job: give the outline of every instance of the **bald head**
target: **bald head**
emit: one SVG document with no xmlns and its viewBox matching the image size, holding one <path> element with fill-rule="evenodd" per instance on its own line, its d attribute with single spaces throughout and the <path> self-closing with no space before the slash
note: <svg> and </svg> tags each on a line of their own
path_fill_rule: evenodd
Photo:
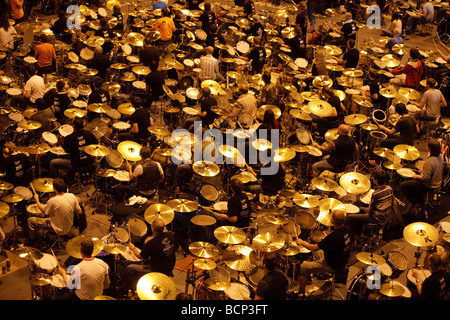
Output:
<svg viewBox="0 0 450 320">
<path fill-rule="evenodd" d="M 165 224 L 163 220 L 159 218 L 157 218 L 152 222 L 152 226 L 153 232 L 158 234 L 163 232 L 164 230 Z"/>
<path fill-rule="evenodd" d="M 350 129 L 348 125 L 342 124 L 338 127 L 338 131 L 339 135 L 348 135 L 350 131 Z"/>
<path fill-rule="evenodd" d="M 215 49 L 211 46 L 207 46 L 205 50 L 207 54 L 213 54 L 214 50 Z"/>
<path fill-rule="evenodd" d="M 348 20 L 352 19 L 352 14 L 349 12 L 348 11 L 345 15 L 345 19 Z"/>
</svg>

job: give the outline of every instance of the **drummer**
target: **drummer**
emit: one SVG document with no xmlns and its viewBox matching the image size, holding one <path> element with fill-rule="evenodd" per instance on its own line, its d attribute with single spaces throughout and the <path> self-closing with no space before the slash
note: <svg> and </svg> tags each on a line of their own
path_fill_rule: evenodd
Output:
<svg viewBox="0 0 450 320">
<path fill-rule="evenodd" d="M 213 56 L 214 51 L 214 47 L 210 46 L 205 48 L 206 55 L 200 58 L 200 66 L 201 72 L 200 70 L 199 78 L 202 82 L 206 80 L 213 80 L 219 82 L 224 80 L 224 78 L 220 72 L 218 59 Z"/>
<path fill-rule="evenodd" d="M 19 186 L 23 186 L 28 187 L 32 177 L 31 172 L 32 166 L 29 157 L 24 153 L 18 152 L 16 147 L 14 143 L 10 141 L 6 141 L 4 145 L 3 150 L 3 155 L 4 159 L 0 165 L 0 172 L 6 176 L 2 179 L 12 184 L 16 187 Z"/>
<path fill-rule="evenodd" d="M 339 29 L 332 27 L 334 31 L 341 35 L 343 37 L 332 42 L 333 44 L 338 46 L 343 45 L 350 39 L 352 39 L 356 41 L 356 36 L 359 29 L 355 22 L 353 21 L 352 17 L 352 13 L 348 12 L 344 14 L 345 20 L 345 21 L 342 27 Z"/>
<path fill-rule="evenodd" d="M 200 22 L 201 20 L 201 29 L 205 31 L 206 32 L 208 31 L 208 27 L 212 24 L 215 24 L 216 22 L 216 17 L 215 13 L 211 10 L 211 4 L 209 3 L 205 3 L 203 12 L 198 19 Z"/>
<path fill-rule="evenodd" d="M 256 74 L 261 74 L 266 60 L 266 52 L 265 48 L 261 45 L 261 37 L 257 36 L 255 37 L 254 38 L 254 45 L 253 49 L 249 52 L 248 58 L 244 56 L 244 60 L 251 60 L 251 64 L 252 72 Z"/>
<path fill-rule="evenodd" d="M 271 74 L 268 72 L 263 72 L 265 73 L 262 75 L 262 79 L 264 83 L 263 89 L 262 87 L 261 91 L 261 95 L 260 100 L 262 105 L 274 105 L 279 106 L 280 104 L 278 94 L 278 89 L 276 85 L 276 84 L 271 81 Z"/>
<path fill-rule="evenodd" d="M 48 37 L 46 34 L 42 33 L 40 36 L 41 43 L 36 46 L 35 51 L 35 57 L 37 60 L 38 70 L 38 74 L 40 75 L 52 73 L 56 67 L 56 53 L 53 45 L 48 42 Z"/>
<path fill-rule="evenodd" d="M 241 83 L 238 88 L 239 97 L 237 101 L 237 105 L 231 111 L 230 115 L 224 115 L 220 118 L 224 119 L 228 119 L 232 121 L 238 121 L 240 116 L 245 115 L 249 117 L 249 123 L 240 123 L 244 128 L 248 128 L 252 125 L 255 118 L 258 106 L 258 102 L 254 95 L 250 94 L 249 91 L 248 85 L 244 83 Z"/>
<path fill-rule="evenodd" d="M 317 124 L 317 131 L 320 136 L 323 136 L 326 132 L 328 130 L 335 128 L 337 128 L 340 124 L 346 111 L 345 107 L 340 100 L 331 89 L 326 88 L 322 88 L 322 94 L 326 97 L 327 101 L 331 106 L 331 112 L 326 116 L 319 116 L 314 114 L 310 114 L 313 122 Z"/>
<path fill-rule="evenodd" d="M 231 179 L 231 185 L 232 195 L 227 204 L 227 210 L 222 210 L 221 213 L 215 216 L 222 222 L 222 225 L 229 225 L 234 226 L 238 228 L 245 229 L 250 226 L 250 218 L 252 211 L 252 207 L 250 201 L 247 196 L 244 192 L 244 185 L 242 181 L 238 179 Z"/>
<path fill-rule="evenodd" d="M 415 89 L 419 87 L 422 78 L 423 72 L 423 67 L 422 63 L 420 59 L 421 56 L 418 49 L 414 48 L 410 50 L 410 60 L 406 63 L 404 67 L 400 69 L 389 69 L 389 72 L 393 74 L 399 76 L 390 79 L 389 83 L 393 85 L 404 86 Z"/>
<path fill-rule="evenodd" d="M 15 40 L 14 36 L 18 34 L 14 27 L 10 25 L 8 20 L 7 17 L 1 17 L 0 20 L 0 48 L 3 50 L 7 49 L 12 50 L 14 49 L 14 40 Z"/>
<path fill-rule="evenodd" d="M 171 43 L 172 41 L 173 34 L 176 30 L 175 25 L 173 21 L 170 17 L 170 9 L 166 8 L 167 9 L 162 9 L 162 17 L 157 20 L 153 26 L 152 29 L 160 32 L 160 38 L 158 41 L 158 45 L 163 46 L 165 46 Z"/>
<path fill-rule="evenodd" d="M 331 57 L 339 63 L 339 64 L 344 65 L 344 68 L 357 68 L 359 60 L 359 55 L 360 55 L 359 51 L 355 46 L 355 40 L 351 39 L 350 38 L 347 42 L 346 50 L 342 57 L 342 59 L 335 56 Z"/>
<path fill-rule="evenodd" d="M 210 24 L 207 28 L 206 32 L 207 36 L 205 42 L 206 47 L 214 47 L 216 43 L 226 44 L 226 41 L 222 34 L 223 33 L 218 32 L 218 29 L 217 24 Z M 219 58 L 220 54 L 219 50 L 214 50 L 213 53 L 213 57 L 217 59 Z M 200 51 L 199 54 L 201 55 Z M 198 50 L 201 51 L 203 50 Z"/>
<path fill-rule="evenodd" d="M 67 92 L 65 90 L 65 82 L 61 80 L 57 80 L 56 87 L 57 91 L 53 97 L 53 105 L 56 117 L 60 123 L 64 123 L 68 120 L 67 119 L 64 115 L 64 113 L 69 107 L 72 103 L 72 101 L 69 96 Z"/>
<path fill-rule="evenodd" d="M 295 61 L 297 58 L 301 58 L 305 59 L 307 54 L 307 52 L 306 39 L 305 41 L 306 36 L 299 25 L 295 25 L 295 35 L 293 38 L 285 40 L 285 44 L 282 44 L 282 47 L 287 47 L 291 50 L 290 54 L 291 58 Z"/>
<path fill-rule="evenodd" d="M 37 99 L 44 97 L 45 89 L 45 84 L 44 80 L 41 76 L 37 74 L 37 67 L 34 65 L 29 65 L 26 69 L 25 75 L 28 79 L 25 84 L 24 91 L 22 95 L 14 95 L 11 99 L 10 105 L 13 108 L 25 109 L 28 105 L 34 105 Z"/>
<path fill-rule="evenodd" d="M 141 98 L 137 96 L 132 96 L 130 99 L 132 107 L 136 110 L 129 117 L 128 121 L 132 126 L 128 132 L 119 133 L 118 137 L 119 141 L 131 140 L 141 144 L 145 142 L 148 138 L 150 136 L 150 132 L 148 131 L 148 127 L 153 125 L 153 119 L 150 115 L 147 109 L 143 107 L 143 102 Z"/>
<path fill-rule="evenodd" d="M 297 14 L 295 20 L 295 25 L 299 27 L 302 33 L 304 42 L 306 42 L 307 29 L 308 25 L 308 19 L 306 9 L 306 5 L 303 1 L 298 4 L 297 10 L 298 8 Z"/>
<path fill-rule="evenodd" d="M 382 89 L 382 84 L 380 78 L 378 74 L 375 70 L 371 68 L 368 73 L 368 82 L 369 90 L 363 91 L 363 95 L 371 99 L 372 104 L 374 109 L 386 110 L 387 104 L 387 98 L 386 98 L 380 94 L 380 89 Z M 358 113 L 358 109 L 359 105 L 352 99 L 352 113 L 354 114 Z"/>
<path fill-rule="evenodd" d="M 105 54 L 103 54 L 103 48 L 100 46 L 98 46 L 94 48 L 94 57 L 86 62 L 86 67 L 89 68 L 95 69 L 98 71 L 97 76 L 101 78 L 104 82 L 105 81 L 111 64 L 110 61 L 109 56 Z"/>
<path fill-rule="evenodd" d="M 102 46 L 103 52 L 106 54 L 110 53 L 110 52 L 114 47 L 114 45 L 111 40 L 112 39 L 116 38 L 116 36 L 109 27 L 109 26 L 105 17 L 100 18 L 100 29 L 95 31 L 94 35 L 100 37 L 104 39 L 104 42 Z"/>
<path fill-rule="evenodd" d="M 202 127 L 206 130 L 213 124 L 215 119 L 219 117 L 216 113 L 210 109 L 217 106 L 217 100 L 211 96 L 211 89 L 205 86 L 202 90 L 202 97 L 200 100 L 201 110 L 196 116 L 186 119 L 186 120 L 183 126 L 184 129 L 191 131 L 193 127 L 195 121 L 201 121 Z"/>
<path fill-rule="evenodd" d="M 249 16 L 255 14 L 255 5 L 253 1 L 251 0 L 244 0 L 244 10 L 245 18 L 249 18 Z"/>
<path fill-rule="evenodd" d="M 150 64 L 152 60 L 156 61 L 157 63 L 157 68 L 159 65 L 159 63 L 162 59 L 162 55 L 161 51 L 158 47 L 154 46 L 153 45 L 153 40 L 150 34 L 148 34 L 144 39 L 144 48 L 141 49 L 139 53 L 139 59 L 141 63 L 145 66 L 150 67 Z"/>
<path fill-rule="evenodd" d="M 41 127 L 33 131 L 35 138 L 40 139 L 42 133 L 47 131 L 51 131 L 52 127 L 52 119 L 55 116 L 52 109 L 50 105 L 46 105 L 46 104 L 43 98 L 41 98 L 36 100 L 36 104 L 37 112 L 33 114 L 30 118 L 30 120 L 39 122 L 41 125 Z"/>
<path fill-rule="evenodd" d="M 108 91 L 102 88 L 103 82 L 104 82 L 102 78 L 98 76 L 97 75 L 94 79 L 93 84 L 93 88 L 92 92 L 89 96 L 87 104 L 89 104 L 88 105 L 97 103 L 101 104 L 105 104 L 109 105 L 111 100 L 110 95 Z M 97 115 L 92 114 L 91 117 L 95 117 L 99 114 L 95 113 Z M 89 114 L 93 113 L 94 112 L 89 112 Z"/>
<path fill-rule="evenodd" d="M 375 44 L 379 47 L 383 49 L 388 49 L 390 54 L 394 54 L 393 49 L 394 45 L 401 44 L 405 43 L 404 42 L 403 38 L 401 36 L 401 28 L 398 28 L 398 27 L 393 30 L 393 34 L 391 38 L 385 43 L 387 44 Z"/>
<path fill-rule="evenodd" d="M 263 42 L 264 37 L 266 33 L 264 27 L 260 21 L 261 20 L 257 17 L 259 16 L 254 16 L 252 25 L 246 32 L 247 35 L 252 36 L 258 36 L 261 38 L 261 42 Z"/>
<path fill-rule="evenodd" d="M 150 108 L 153 102 L 158 100 L 162 96 L 164 95 L 164 91 L 163 86 L 165 83 L 165 77 L 162 71 L 158 70 L 159 60 L 150 60 L 150 67 L 149 65 L 151 71 L 145 77 L 145 81 L 147 90 L 150 94 L 147 98 L 147 103 L 145 107 Z"/>
<path fill-rule="evenodd" d="M 117 24 L 113 28 L 114 31 L 119 31 L 117 32 L 122 33 L 124 30 L 124 23 L 123 14 L 122 14 L 120 5 L 114 5 L 113 10 L 112 17 L 116 18 L 117 20 Z"/>
<path fill-rule="evenodd" d="M 245 185 L 245 191 L 256 195 L 255 199 L 258 199 L 260 194 L 268 195 L 272 196 L 275 195 L 283 189 L 285 185 L 285 177 L 286 173 L 284 169 L 281 163 L 278 166 L 277 171 L 273 174 L 262 174 L 261 170 L 257 174 L 252 167 L 246 164 L 246 170 L 258 180 L 255 182 L 251 182 Z M 264 167 L 269 167 L 271 164 L 271 162 L 261 161 L 262 165 L 261 167 L 262 171 Z"/>
</svg>

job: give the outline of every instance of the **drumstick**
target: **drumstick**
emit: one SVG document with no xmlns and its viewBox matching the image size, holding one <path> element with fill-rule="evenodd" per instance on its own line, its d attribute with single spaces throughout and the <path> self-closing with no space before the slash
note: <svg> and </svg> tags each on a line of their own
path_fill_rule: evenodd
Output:
<svg viewBox="0 0 450 320">
<path fill-rule="evenodd" d="M 33 182 L 30 182 L 30 186 L 32 190 L 34 193 L 35 195 L 36 193 L 36 192 L 32 183 Z"/>
</svg>

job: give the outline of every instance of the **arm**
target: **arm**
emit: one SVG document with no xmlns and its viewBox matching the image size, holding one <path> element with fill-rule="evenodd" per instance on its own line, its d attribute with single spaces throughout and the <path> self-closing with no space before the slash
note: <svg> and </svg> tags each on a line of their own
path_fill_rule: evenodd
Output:
<svg viewBox="0 0 450 320">
<path fill-rule="evenodd" d="M 45 210 L 44 209 L 44 205 L 40 202 L 39 197 L 37 194 L 34 194 L 34 199 L 36 203 L 36 204 L 41 212 L 42 213 L 46 214 Z"/>
<path fill-rule="evenodd" d="M 104 289 L 108 289 L 109 288 L 111 283 L 110 280 L 109 276 L 107 273 L 105 276 L 103 287 L 104 285 Z"/>
<path fill-rule="evenodd" d="M 319 244 L 311 244 L 306 242 L 301 239 L 297 239 L 296 241 L 297 245 L 302 246 L 309 250 L 314 251 L 314 252 L 319 250 L 320 249 L 318 245 Z"/>
<path fill-rule="evenodd" d="M 140 254 L 140 253 L 132 243 L 130 242 L 128 246 L 130 249 L 135 255 L 138 259 L 143 259 L 143 258 Z"/>
<path fill-rule="evenodd" d="M 133 125 L 131 129 L 130 128 L 130 133 L 135 134 L 139 133 L 138 123 L 137 125 L 137 123 L 133 123 Z"/>
<path fill-rule="evenodd" d="M 320 145 L 318 144 L 314 141 L 312 141 L 312 146 L 315 147 L 323 152 L 327 153 L 335 149 L 335 146 L 334 142 L 331 141 L 331 142 L 324 143 L 324 145 Z"/>
<path fill-rule="evenodd" d="M 391 129 L 388 128 L 383 125 L 379 125 L 379 129 L 380 129 L 384 131 L 388 134 L 391 135 L 396 133 L 397 132 L 395 128 L 395 127 Z"/>
</svg>

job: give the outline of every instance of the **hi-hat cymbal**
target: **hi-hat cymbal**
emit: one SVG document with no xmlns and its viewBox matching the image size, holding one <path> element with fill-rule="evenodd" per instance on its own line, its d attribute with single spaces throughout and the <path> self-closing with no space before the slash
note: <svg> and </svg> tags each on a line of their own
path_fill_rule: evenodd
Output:
<svg viewBox="0 0 450 320">
<path fill-rule="evenodd" d="M 149 74 L 151 70 L 150 69 L 149 67 L 145 66 L 134 66 L 132 69 L 133 72 L 138 75 L 144 75 L 144 76 Z"/>
<path fill-rule="evenodd" d="M 355 78 L 358 77 L 362 77 L 364 74 L 365 73 L 361 70 L 360 70 L 353 68 L 346 68 L 348 69 L 344 69 L 343 74 L 347 76 Z"/>
<path fill-rule="evenodd" d="M 186 213 L 193 212 L 198 209 L 199 206 L 198 202 L 190 200 L 184 199 L 174 199 L 170 201 L 166 204 L 169 206 L 174 210 L 172 211 Z"/>
<path fill-rule="evenodd" d="M 308 107 L 314 115 L 321 117 L 326 117 L 332 114 L 332 106 L 328 102 L 321 100 L 313 100 L 308 103 Z"/>
<path fill-rule="evenodd" d="M 194 255 L 200 258 L 210 258 L 215 257 L 219 255 L 219 251 L 217 247 L 212 244 L 205 242 L 194 242 L 189 245 L 189 251 Z"/>
<path fill-rule="evenodd" d="M 239 244 L 245 241 L 246 237 L 246 235 L 244 231 L 236 227 L 230 226 L 221 226 L 223 227 L 219 227 L 214 230 L 214 235 L 216 239 L 226 244 L 235 244 L 233 245 Z"/>
<path fill-rule="evenodd" d="M 388 87 L 380 89 L 380 94 L 385 97 L 388 98 L 396 98 L 398 94 L 397 90 L 394 89 L 396 88 L 391 87 Z"/>
<path fill-rule="evenodd" d="M 312 121 L 312 117 L 307 113 L 302 110 L 298 109 L 291 109 L 289 112 L 289 114 L 293 116 L 295 118 L 305 121 Z"/>
<path fill-rule="evenodd" d="M 228 267 L 234 270 L 239 271 L 249 271 L 253 269 L 253 268 L 257 266 L 257 260 L 255 251 L 251 247 L 243 245 L 232 245 L 224 250 L 222 259 Z"/>
<path fill-rule="evenodd" d="M 97 144 L 91 144 L 93 145 L 89 145 L 84 148 L 84 151 L 88 154 L 95 157 L 102 157 L 107 156 L 110 152 L 109 148 L 105 146 Z"/>
<path fill-rule="evenodd" d="M 12 190 L 14 187 L 14 185 L 8 182 L 4 181 L 0 181 L 0 190 Z"/>
<path fill-rule="evenodd" d="M 281 32 L 282 36 L 287 39 L 291 39 L 295 37 L 297 33 L 296 34 L 295 28 L 291 27 L 285 27 Z"/>
<path fill-rule="evenodd" d="M 214 261 L 209 259 L 200 258 L 195 260 L 194 261 L 194 266 L 201 270 L 211 270 L 215 269 L 217 265 Z"/>
<path fill-rule="evenodd" d="M 364 130 L 370 131 L 374 131 L 378 129 L 379 128 L 378 125 L 370 123 L 363 123 L 362 125 L 361 123 L 361 128 Z"/>
<path fill-rule="evenodd" d="M 134 32 L 130 33 L 129 33 L 126 38 L 127 44 L 134 46 L 142 47 L 145 36 L 142 34 Z"/>
<path fill-rule="evenodd" d="M 360 252 L 356 254 L 356 256 L 357 260 L 367 265 L 374 265 L 378 266 L 382 265 L 386 263 L 386 261 L 382 256 L 375 253 L 367 252 Z"/>
<path fill-rule="evenodd" d="M 209 161 L 196 161 L 192 166 L 193 171 L 201 176 L 208 177 L 212 177 L 217 175 L 220 171 L 220 169 L 217 164 L 214 163 Z"/>
<path fill-rule="evenodd" d="M 344 120 L 345 123 L 351 125 L 358 125 L 366 122 L 368 118 L 366 115 L 362 114 L 352 114 L 345 117 Z"/>
<path fill-rule="evenodd" d="M 135 108 L 133 107 L 131 103 L 122 103 L 124 104 L 120 104 L 117 109 L 120 113 L 126 115 L 130 115 L 134 113 L 135 112 Z"/>
<path fill-rule="evenodd" d="M 109 244 L 105 244 L 102 250 L 113 255 L 122 253 L 126 251 L 126 249 L 125 245 L 118 243 L 113 243 Z"/>
<path fill-rule="evenodd" d="M 402 168 L 403 166 L 399 163 L 394 163 L 391 161 L 385 161 L 383 164 L 383 165 L 386 169 L 393 170 L 397 170 Z"/>
<path fill-rule="evenodd" d="M 395 146 L 393 150 L 395 154 L 399 156 L 401 159 L 406 160 L 413 161 L 419 158 L 420 157 L 420 153 L 418 149 L 412 146 L 404 144 L 400 144 Z"/>
<path fill-rule="evenodd" d="M 40 122 L 31 120 L 22 120 L 16 125 L 19 127 L 23 129 L 30 130 L 34 130 L 39 128 L 43 125 Z"/>
<path fill-rule="evenodd" d="M 266 110 L 272 110 L 275 116 L 275 119 L 278 119 L 281 115 L 281 111 L 277 106 L 273 105 L 263 105 L 257 109 L 257 111 L 256 115 L 258 119 L 263 120 L 264 116 Z"/>
<path fill-rule="evenodd" d="M 288 220 L 284 215 L 276 213 L 268 213 L 264 215 L 264 219 L 270 223 L 274 224 L 275 225 L 283 225 L 288 223 Z"/>
<path fill-rule="evenodd" d="M 373 105 L 369 99 L 363 96 L 353 96 L 353 101 L 357 104 L 362 107 L 368 108 L 372 108 L 373 106 Z"/>
<path fill-rule="evenodd" d="M 35 248 L 31 247 L 21 247 L 14 250 L 13 253 L 23 259 L 30 261 L 34 260 L 38 260 L 42 258 L 43 256 L 42 252 L 39 250 Z"/>
<path fill-rule="evenodd" d="M 341 72 L 339 71 L 344 71 L 344 67 L 342 65 L 334 64 L 327 64 L 326 67 L 328 70 L 332 71 Z"/>
<path fill-rule="evenodd" d="M 85 130 L 92 132 L 94 135 L 98 140 L 106 134 L 108 130 L 108 126 L 106 122 L 105 122 L 100 118 L 95 118 L 85 126 L 84 129 Z"/>
<path fill-rule="evenodd" d="M 143 146 L 133 141 L 124 141 L 118 144 L 117 150 L 124 158 L 125 159 L 129 161 L 137 161 L 141 160 L 140 151 L 142 147 Z"/>
<path fill-rule="evenodd" d="M 2 201 L 0 201 L 0 219 L 4 217 L 10 212 L 10 208 L 8 204 Z"/>
<path fill-rule="evenodd" d="M 384 295 L 388 297 L 397 297 L 402 296 L 405 292 L 405 288 L 400 284 L 393 281 L 389 281 L 391 282 L 385 283 L 383 284 L 380 289 L 379 292 Z"/>
<path fill-rule="evenodd" d="M 336 56 L 342 54 L 342 49 L 340 47 L 333 45 L 325 45 L 324 47 L 326 50 L 328 54 Z"/>
<path fill-rule="evenodd" d="M 171 278 L 164 274 L 156 272 L 152 272 L 147 274 L 140 278 L 138 282 L 136 287 L 136 291 L 140 300 L 175 300 L 176 294 L 176 288 L 175 284 Z"/>
<path fill-rule="evenodd" d="M 386 158 L 394 156 L 395 153 L 391 150 L 387 148 L 383 148 L 379 147 L 380 148 L 375 148 L 373 151 L 374 154 L 378 156 Z"/>
<path fill-rule="evenodd" d="M 273 160 L 277 162 L 284 162 L 292 160 L 295 157 L 296 153 L 295 151 L 290 148 L 279 148 L 274 151 L 274 155 Z"/>
<path fill-rule="evenodd" d="M 220 92 L 221 88 L 220 84 L 215 81 L 211 80 L 206 80 L 201 83 L 201 88 L 203 88 L 207 87 L 211 90 L 211 94 L 213 95 L 217 95 Z"/>
<path fill-rule="evenodd" d="M 106 104 L 102 103 L 92 103 L 94 104 L 89 104 L 88 107 L 89 111 L 97 113 L 106 113 L 110 111 L 111 109 L 111 107 Z"/>
<path fill-rule="evenodd" d="M 86 111 L 81 109 L 75 108 L 69 108 L 64 111 L 64 115 L 68 118 L 72 119 L 76 117 L 83 117 L 86 115 Z"/>
<path fill-rule="evenodd" d="M 427 223 L 423 222 L 415 222 L 406 226 L 403 232 L 403 236 L 407 242 L 414 246 L 421 247 L 429 246 L 434 245 L 437 241 L 439 237 L 439 231 L 433 226 Z"/>
<path fill-rule="evenodd" d="M 280 52 L 278 55 L 282 60 L 288 63 L 293 62 L 294 62 L 293 58 L 286 54 L 287 53 Z"/>
<path fill-rule="evenodd" d="M 404 46 L 404 44 L 396 44 L 392 47 L 392 51 L 397 54 L 400 55 L 405 55 L 408 51 Z"/>
<path fill-rule="evenodd" d="M 260 234 L 259 234 L 253 238 L 252 243 L 253 246 L 258 250 L 264 252 L 272 252 L 276 251 L 280 249 L 284 246 L 285 242 L 285 241 L 281 235 L 272 233 L 273 232 L 268 232 Z"/>
<path fill-rule="evenodd" d="M 14 27 L 15 31 L 20 34 L 23 33 L 28 30 L 30 26 L 28 22 L 24 21 L 23 22 L 17 23 Z"/>
<path fill-rule="evenodd" d="M 53 278 L 52 276 L 45 273 L 37 273 L 39 274 L 32 275 L 30 279 L 30 284 L 33 286 L 46 286 L 50 284 L 52 282 Z"/>
<path fill-rule="evenodd" d="M 146 221 L 150 224 L 152 224 L 155 219 L 158 218 L 162 219 L 164 221 L 165 225 L 167 225 L 173 221 L 174 217 L 174 211 L 169 205 L 161 204 L 152 204 L 145 210 L 144 217 Z"/>
<path fill-rule="evenodd" d="M 101 46 L 105 43 L 105 39 L 99 36 L 91 36 L 93 37 L 89 37 L 85 42 L 85 43 L 87 46 L 95 48 L 96 47 Z"/>
<path fill-rule="evenodd" d="M 69 240 L 66 245 L 66 250 L 69 255 L 73 257 L 78 259 L 82 259 L 81 252 L 80 253 L 81 247 L 81 243 L 82 241 L 87 239 L 91 239 L 94 245 L 93 250 L 92 256 L 95 256 L 99 254 L 103 249 L 104 244 L 102 240 L 98 238 L 94 237 L 90 237 L 85 235 L 81 235 L 76 237 Z"/>
<path fill-rule="evenodd" d="M 47 144 L 43 143 L 41 144 L 27 146 L 25 150 L 30 154 L 37 155 L 41 155 L 47 153 L 51 148 Z"/>
<path fill-rule="evenodd" d="M 329 88 L 333 85 L 333 81 L 332 80 L 329 76 L 323 75 L 319 75 L 314 78 L 312 82 L 313 86 L 317 88 Z"/>
<path fill-rule="evenodd" d="M 150 126 L 149 128 L 148 126 L 148 131 L 156 135 L 163 136 L 169 136 L 170 134 L 170 132 L 166 129 L 162 127 L 158 126 Z"/>
<path fill-rule="evenodd" d="M 411 88 L 401 87 L 403 88 L 399 88 L 398 93 L 400 95 L 404 96 L 406 99 L 411 100 L 416 100 L 420 98 L 420 93 L 417 91 Z"/>
<path fill-rule="evenodd" d="M 123 70 L 128 68 L 128 65 L 123 63 L 115 63 L 111 65 L 111 68 L 117 70 Z"/>
<path fill-rule="evenodd" d="M 394 55 L 390 54 L 387 54 L 381 58 L 382 63 L 383 62 L 386 67 L 390 68 L 394 68 L 398 66 L 399 66 L 401 61 L 397 59 Z"/>
<path fill-rule="evenodd" d="M 10 194 L 10 195 L 3 196 L 1 200 L 7 203 L 17 203 L 24 200 L 24 197 L 22 195 L 16 194 Z"/>
<path fill-rule="evenodd" d="M 49 178 L 40 178 L 32 181 L 31 183 L 36 191 L 39 192 L 45 192 L 45 193 L 49 192 L 53 192 L 53 179 Z"/>
<path fill-rule="evenodd" d="M 331 219 L 332 212 L 335 210 L 342 210 L 346 213 L 345 205 L 340 201 L 336 199 L 332 198 L 325 198 L 321 200 L 320 200 L 319 204 L 320 212 L 318 218 L 317 216 L 317 221 L 323 225 L 329 227 L 333 226 Z"/>
<path fill-rule="evenodd" d="M 367 192 L 370 188 L 371 184 L 369 178 L 364 175 L 360 173 L 354 172 L 348 172 L 350 173 L 346 173 L 340 178 L 339 182 L 346 192 L 354 194 L 361 194 Z"/>
<path fill-rule="evenodd" d="M 296 193 L 293 198 L 293 202 L 297 205 L 304 208 L 314 208 L 318 206 L 320 202 L 315 196 L 306 194 L 302 194 Z"/>
<path fill-rule="evenodd" d="M 337 190 L 339 186 L 334 180 L 328 178 L 318 177 L 314 177 L 311 182 L 313 186 L 320 190 L 329 192 Z"/>
<path fill-rule="evenodd" d="M 285 256 L 294 256 L 301 252 L 302 248 L 298 246 L 288 245 L 290 244 L 284 246 L 284 247 L 277 251 L 277 255 L 278 254 Z"/>
<path fill-rule="evenodd" d="M 223 291 L 228 289 L 231 285 L 230 281 L 229 281 L 226 279 L 221 279 L 216 277 L 212 277 L 207 279 L 204 281 L 205 286 L 210 290 L 217 291 Z"/>
<path fill-rule="evenodd" d="M 229 77 L 235 79 L 239 79 L 243 76 L 241 74 L 235 71 L 229 71 L 225 74 Z"/>
</svg>

